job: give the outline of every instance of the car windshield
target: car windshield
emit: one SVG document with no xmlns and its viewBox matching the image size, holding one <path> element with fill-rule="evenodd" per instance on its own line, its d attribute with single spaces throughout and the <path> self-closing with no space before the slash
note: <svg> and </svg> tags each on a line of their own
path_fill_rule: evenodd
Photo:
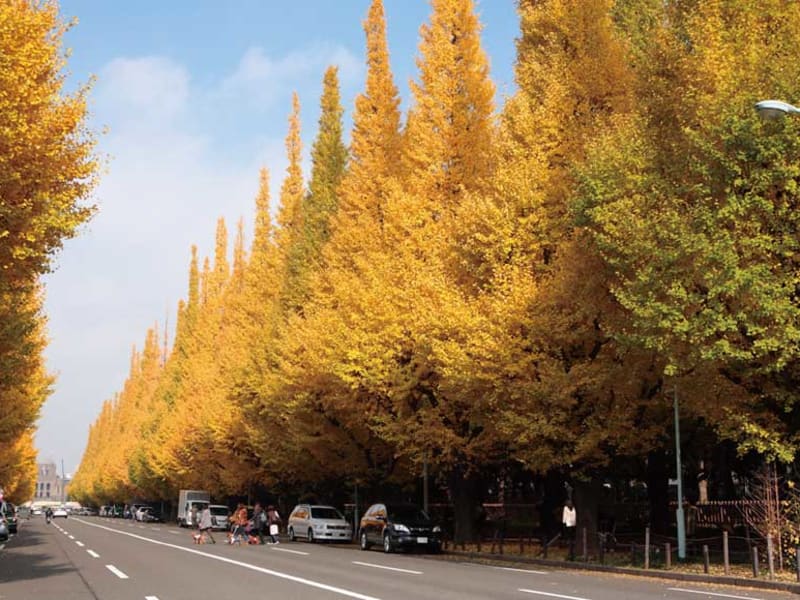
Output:
<svg viewBox="0 0 800 600">
<path fill-rule="evenodd" d="M 390 509 L 391 518 L 398 521 L 428 521 L 430 520 L 427 514 L 423 511 L 414 507 L 395 507 Z"/>
<path fill-rule="evenodd" d="M 319 519 L 335 519 L 340 520 L 344 518 L 339 511 L 334 508 L 330 507 L 313 507 L 311 510 L 311 514 L 312 518 Z"/>
<path fill-rule="evenodd" d="M 227 508 L 223 507 L 210 507 L 210 511 L 212 515 L 217 516 L 227 516 L 229 512 Z"/>
</svg>

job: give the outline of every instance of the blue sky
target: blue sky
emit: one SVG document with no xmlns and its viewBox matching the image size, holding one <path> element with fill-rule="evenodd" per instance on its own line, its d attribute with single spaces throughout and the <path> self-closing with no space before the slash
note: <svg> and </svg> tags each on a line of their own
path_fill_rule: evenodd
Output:
<svg viewBox="0 0 800 600">
<path fill-rule="evenodd" d="M 270 168 L 274 203 L 285 167 L 284 141 L 292 91 L 299 93 L 306 160 L 315 135 L 322 76 L 327 65 L 338 64 L 346 122 L 350 119 L 354 96 L 362 90 L 364 78 L 364 38 L 362 26 L 370 0 L 267 0 L 106 2 L 97 0 L 61 0 L 61 15 L 79 19 L 64 39 L 70 50 L 68 87 L 96 77 L 91 96 L 91 123 L 96 130 L 107 129 L 100 137 L 99 151 L 107 157 L 107 166 L 94 199 L 101 210 L 76 239 L 68 241 L 56 261 L 56 271 L 45 279 L 50 344 L 46 353 L 50 370 L 58 376 L 55 391 L 43 409 L 36 440 L 41 460 L 64 461 L 68 473 L 79 465 L 90 427 L 104 402 L 120 390 L 128 372 L 132 346 L 141 347 L 147 328 L 157 323 L 173 328 L 177 301 L 185 296 L 191 244 L 197 244 L 202 256 L 212 252 L 216 219 L 224 216 L 231 233 L 242 216 L 249 231 L 260 166 Z M 513 89 L 513 66 L 519 26 L 515 0 L 484 0 L 476 4 L 483 26 L 483 41 L 498 90 L 498 106 Z M 406 107 L 409 101 L 408 82 L 416 77 L 418 31 L 431 12 L 428 0 L 384 0 L 392 69 Z"/>
</svg>

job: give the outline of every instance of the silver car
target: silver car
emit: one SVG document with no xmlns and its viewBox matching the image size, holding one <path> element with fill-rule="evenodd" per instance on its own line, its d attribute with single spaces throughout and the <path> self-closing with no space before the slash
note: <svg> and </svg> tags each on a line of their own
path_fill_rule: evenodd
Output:
<svg viewBox="0 0 800 600">
<path fill-rule="evenodd" d="M 343 515 L 335 508 L 331 506 L 303 504 L 299 504 L 294 508 L 289 517 L 287 527 L 290 540 L 294 541 L 299 537 L 306 538 L 310 543 L 318 540 L 337 541 L 351 541 L 351 527 Z"/>
</svg>

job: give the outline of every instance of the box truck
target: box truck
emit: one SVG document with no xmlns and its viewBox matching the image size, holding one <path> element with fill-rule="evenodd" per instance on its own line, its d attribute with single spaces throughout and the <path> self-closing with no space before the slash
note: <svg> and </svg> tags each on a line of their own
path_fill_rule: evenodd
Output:
<svg viewBox="0 0 800 600">
<path fill-rule="evenodd" d="M 181 527 L 191 526 L 191 512 L 193 507 L 197 508 L 198 512 L 203 510 L 210 502 L 210 494 L 208 491 L 194 490 L 179 490 L 177 523 Z"/>
</svg>

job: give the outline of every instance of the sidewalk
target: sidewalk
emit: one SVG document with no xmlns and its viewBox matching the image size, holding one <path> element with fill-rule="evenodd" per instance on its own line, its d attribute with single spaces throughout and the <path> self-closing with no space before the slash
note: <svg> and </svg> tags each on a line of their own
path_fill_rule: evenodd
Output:
<svg viewBox="0 0 800 600">
<path fill-rule="evenodd" d="M 88 587 L 70 562 L 53 537 L 59 532 L 46 525 L 43 517 L 35 518 L 20 522 L 19 533 L 4 543 L 5 547 L 0 552 L 0 600 L 28 600 L 33 598 L 44 600 L 88 600 L 97 598 Z"/>
<path fill-rule="evenodd" d="M 601 565 L 590 562 L 557 560 L 529 557 L 517 555 L 505 555 L 452 550 L 446 550 L 441 555 L 473 561 L 486 561 L 535 565 L 561 569 L 568 569 L 628 575 L 679 581 L 715 584 L 788 592 L 800 595 L 800 583 L 791 583 L 787 582 L 719 575 L 710 575 L 681 572 L 675 568 L 668 570 L 618 567 Z"/>
</svg>

